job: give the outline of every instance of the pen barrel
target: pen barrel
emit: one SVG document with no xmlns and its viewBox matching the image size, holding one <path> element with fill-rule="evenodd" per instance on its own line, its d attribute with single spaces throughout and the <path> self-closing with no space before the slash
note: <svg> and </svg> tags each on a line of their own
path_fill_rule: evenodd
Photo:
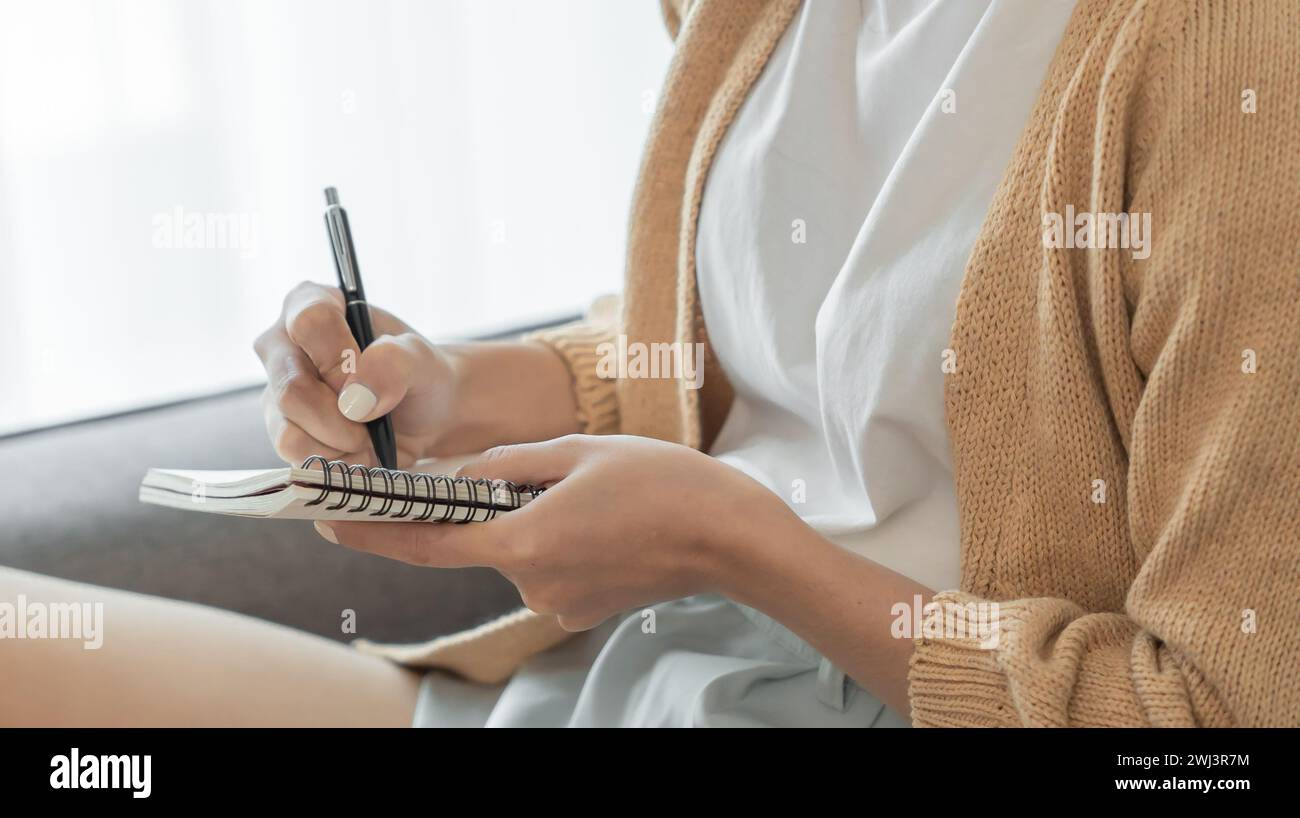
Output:
<svg viewBox="0 0 1300 818">
<path fill-rule="evenodd" d="M 324 217 L 341 289 L 345 300 L 345 318 L 360 351 L 364 351 L 376 338 L 361 282 L 347 213 L 338 203 L 337 190 L 331 187 L 325 190 L 327 205 Z M 389 470 L 397 468 L 397 447 L 391 418 L 386 415 L 366 423 L 376 458 L 381 466 Z"/>
<path fill-rule="evenodd" d="M 378 463 L 385 468 L 394 469 L 397 465 L 397 455 L 395 439 L 391 418 L 386 415 L 380 418 L 367 422 L 367 428 Z M 368 307 L 364 301 L 354 300 L 347 302 L 345 309 L 345 318 L 360 350 L 364 351 L 374 340 L 375 336 Z"/>
<path fill-rule="evenodd" d="M 333 205 L 327 209 L 324 217 L 340 288 L 348 299 L 365 300 L 365 295 L 361 280 L 347 212 L 341 206 Z"/>
<path fill-rule="evenodd" d="M 349 300 L 345 306 L 345 318 L 354 338 L 357 342 L 360 350 L 364 351 L 375 339 L 375 335 L 368 306 L 363 300 Z"/>
<path fill-rule="evenodd" d="M 397 469 L 397 453 L 395 437 L 390 416 L 386 415 L 378 419 L 367 422 L 367 430 L 379 465 L 387 469 Z"/>
</svg>

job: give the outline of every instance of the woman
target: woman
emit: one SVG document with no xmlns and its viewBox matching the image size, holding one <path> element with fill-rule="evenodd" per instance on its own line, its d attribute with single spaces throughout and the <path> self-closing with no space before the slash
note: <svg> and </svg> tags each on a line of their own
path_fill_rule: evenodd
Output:
<svg viewBox="0 0 1300 818">
<path fill-rule="evenodd" d="M 769 2 L 702 0 L 665 8 L 677 46 L 636 189 L 622 310 L 517 343 L 434 347 L 388 313 L 376 318 L 388 336 L 364 352 L 350 375 L 339 364 L 352 345 L 335 291 L 300 285 L 256 347 L 268 370 L 267 427 L 286 461 L 317 453 L 358 462 L 369 459 L 364 421 L 393 411 L 403 460 L 493 447 L 461 472 L 551 487 L 527 508 L 482 525 L 321 524 L 326 540 L 424 566 L 492 565 L 516 583 L 529 610 L 428 646 L 354 651 L 226 613 L 104 591 L 118 635 L 96 656 L 47 643 L 0 667 L 0 688 L 49 680 L 31 721 L 436 724 L 1169 725 L 1300 724 L 1295 537 L 1300 524 L 1300 371 L 1290 359 L 1299 340 L 1300 106 L 1291 56 L 1300 44 L 1300 11 L 1287 3 L 1148 0 Z M 601 377 L 622 342 L 705 344 L 704 377 Z M 9 573 L 4 591 L 55 598 L 88 592 Z"/>
</svg>

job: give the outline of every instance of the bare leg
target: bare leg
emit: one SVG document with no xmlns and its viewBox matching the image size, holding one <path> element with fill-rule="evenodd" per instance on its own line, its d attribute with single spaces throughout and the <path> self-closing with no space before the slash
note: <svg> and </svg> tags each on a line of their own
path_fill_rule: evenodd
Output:
<svg viewBox="0 0 1300 818">
<path fill-rule="evenodd" d="M 103 647 L 87 651 L 80 640 L 0 638 L 0 726 L 201 726 L 407 726 L 413 714 L 419 675 L 323 638 L 213 608 L 65 581 L 0 567 L 0 603 L 16 604 L 20 593 L 31 603 L 103 602 Z"/>
</svg>

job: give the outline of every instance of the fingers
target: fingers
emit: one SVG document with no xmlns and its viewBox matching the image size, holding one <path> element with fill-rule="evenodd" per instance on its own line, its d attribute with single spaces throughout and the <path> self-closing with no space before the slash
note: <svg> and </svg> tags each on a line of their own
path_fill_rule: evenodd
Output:
<svg viewBox="0 0 1300 818">
<path fill-rule="evenodd" d="M 590 630 L 598 626 L 611 617 L 610 613 L 596 611 L 598 612 L 587 612 L 576 614 L 563 614 L 557 615 L 558 624 L 567 632 L 574 633 Z"/>
<path fill-rule="evenodd" d="M 303 351 L 313 364 L 321 379 L 336 396 L 344 384 L 347 376 L 343 364 L 349 360 L 355 362 L 358 356 L 358 346 L 346 322 L 342 294 L 336 289 L 305 281 L 293 289 L 285 299 L 283 310 L 283 326 L 288 338 Z"/>
<path fill-rule="evenodd" d="M 269 437 L 277 455 L 286 462 L 295 465 L 299 464 L 309 456 L 319 454 L 331 460 L 340 459 L 350 462 L 356 462 L 345 453 L 324 445 L 304 431 L 297 424 L 277 414 L 267 416 L 266 425 Z"/>
<path fill-rule="evenodd" d="M 549 485 L 564 479 L 576 464 L 583 451 L 585 436 L 572 435 L 545 442 L 499 446 L 485 452 L 479 457 L 461 467 L 457 472 L 458 476 L 507 480 L 518 484 Z"/>
<path fill-rule="evenodd" d="M 370 304 L 369 308 L 373 326 L 378 335 L 399 335 L 410 331 L 409 326 L 400 319 L 380 307 Z"/>
<path fill-rule="evenodd" d="M 279 456 L 293 463 L 313 453 L 340 458 L 355 454 L 357 462 L 367 458 L 370 447 L 364 425 L 346 417 L 341 410 L 371 409 L 379 401 L 372 399 L 366 407 L 367 389 L 356 389 L 342 402 L 339 393 L 349 380 L 349 360 L 359 368 L 361 357 L 344 315 L 342 295 L 337 289 L 305 281 L 293 289 L 284 301 L 281 319 L 260 337 L 254 346 L 267 372 L 268 384 L 263 396 L 266 427 Z M 386 339 L 368 365 L 371 379 L 384 384 L 384 395 L 392 404 L 371 416 L 383 414 L 400 400 L 406 390 L 393 390 L 381 370 L 393 366 Z M 404 328 L 404 324 L 385 312 L 377 323 L 383 330 Z M 393 377 L 406 378 L 410 367 L 404 367 Z"/>
<path fill-rule="evenodd" d="M 351 421 L 339 414 L 334 393 L 318 377 L 314 366 L 300 349 L 282 332 L 277 333 L 272 330 L 258 340 L 258 350 L 268 375 L 268 383 L 263 395 L 263 408 L 267 430 L 278 454 L 289 462 L 299 462 L 309 454 L 336 454 L 363 451 L 369 446 L 365 426 Z"/>
<path fill-rule="evenodd" d="M 396 336 L 383 336 L 370 345 L 357 359 L 356 372 L 347 376 L 344 386 L 338 394 L 337 411 L 351 421 L 362 422 L 383 416 L 393 410 L 405 397 L 417 373 L 430 364 L 431 351 L 423 339 L 413 333 L 406 333 Z"/>
<path fill-rule="evenodd" d="M 319 521 L 315 529 L 327 540 L 353 549 L 424 567 L 456 568 L 465 567 L 485 567 L 500 568 L 504 561 L 507 527 L 498 525 L 504 519 L 466 525 L 438 524 Z"/>
</svg>

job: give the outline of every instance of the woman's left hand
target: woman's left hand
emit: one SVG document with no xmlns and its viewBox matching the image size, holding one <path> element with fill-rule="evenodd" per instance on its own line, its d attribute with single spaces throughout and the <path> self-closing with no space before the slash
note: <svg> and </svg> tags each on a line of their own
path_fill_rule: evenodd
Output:
<svg viewBox="0 0 1300 818">
<path fill-rule="evenodd" d="M 772 540 L 781 527 L 802 524 L 777 496 L 742 473 L 702 453 L 683 446 L 640 437 L 574 435 L 542 443 L 497 447 L 461 469 L 458 474 L 546 486 L 548 490 L 524 507 L 484 523 L 461 525 L 332 522 L 316 524 L 323 536 L 346 546 L 418 565 L 436 567 L 488 566 L 497 569 L 518 587 L 525 605 L 536 612 L 556 614 L 566 630 L 587 630 L 617 612 L 707 591 L 723 591 L 753 555 L 746 552 Z"/>
</svg>

